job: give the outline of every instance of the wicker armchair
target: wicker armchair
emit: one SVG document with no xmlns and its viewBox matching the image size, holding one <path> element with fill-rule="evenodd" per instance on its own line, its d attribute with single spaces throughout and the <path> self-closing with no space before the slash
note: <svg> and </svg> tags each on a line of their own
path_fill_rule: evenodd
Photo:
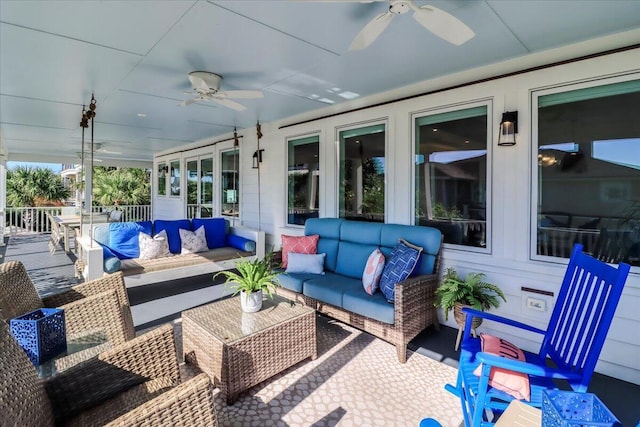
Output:
<svg viewBox="0 0 640 427">
<path fill-rule="evenodd" d="M 42 307 L 56 307 L 64 309 L 65 314 L 67 341 L 73 341 L 100 331 L 108 341 L 109 346 L 118 345 L 133 338 L 135 334 L 128 298 L 122 274 L 117 273 L 75 286 L 64 292 L 41 299 L 23 264 L 17 260 L 0 264 L 0 317 L 8 322 L 13 318 Z M 88 358 L 92 355 L 84 353 Z"/>
<path fill-rule="evenodd" d="M 13 338 L 6 323 L 0 321 L 0 410 L 2 425 L 17 426 L 51 426 L 56 425 L 99 426 L 172 426 L 176 425 L 193 426 L 217 426 L 213 404 L 213 391 L 211 382 L 207 375 L 202 373 L 181 384 L 172 325 L 165 325 L 102 353 L 97 357 L 76 365 L 48 380 L 40 381 L 32 364 Z"/>
</svg>

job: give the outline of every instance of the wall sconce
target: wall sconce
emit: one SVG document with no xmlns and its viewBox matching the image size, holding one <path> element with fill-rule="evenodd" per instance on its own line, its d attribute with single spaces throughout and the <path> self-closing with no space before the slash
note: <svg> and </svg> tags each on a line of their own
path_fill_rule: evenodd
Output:
<svg viewBox="0 0 640 427">
<path fill-rule="evenodd" d="M 260 149 L 255 151 L 252 157 L 253 161 L 253 163 L 252 167 L 255 169 L 257 169 L 259 167 L 259 163 L 262 163 L 262 157 L 264 149 Z"/>
<path fill-rule="evenodd" d="M 511 112 L 506 112 L 502 114 L 502 119 L 500 123 L 498 142 L 498 146 L 511 146 L 516 144 L 515 136 L 518 132 L 518 126 L 517 122 L 518 118 L 518 111 L 513 111 Z"/>
</svg>

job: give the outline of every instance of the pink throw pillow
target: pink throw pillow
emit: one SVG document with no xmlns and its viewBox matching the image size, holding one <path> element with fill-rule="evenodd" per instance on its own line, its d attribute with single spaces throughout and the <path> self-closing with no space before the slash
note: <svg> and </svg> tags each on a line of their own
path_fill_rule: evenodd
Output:
<svg viewBox="0 0 640 427">
<path fill-rule="evenodd" d="M 527 374 L 496 367 L 492 367 L 489 380 L 489 385 L 508 394 L 520 400 L 530 401 L 530 389 L 529 378 Z M 524 362 L 526 360 L 523 351 L 513 344 L 503 339 L 487 334 L 480 334 L 482 342 L 482 351 L 491 354 L 507 358 Z M 482 369 L 482 363 L 474 371 L 474 375 L 480 376 Z"/>
<path fill-rule="evenodd" d="M 317 244 L 319 239 L 319 235 L 299 236 L 294 236 L 282 235 L 282 267 L 287 269 L 288 259 L 288 253 L 293 252 L 303 254 L 317 254 Z"/>
<path fill-rule="evenodd" d="M 377 291 L 379 282 L 385 265 L 385 258 L 379 249 L 375 249 L 369 256 L 363 273 L 362 280 L 364 288 L 368 295 L 372 295 Z"/>
</svg>

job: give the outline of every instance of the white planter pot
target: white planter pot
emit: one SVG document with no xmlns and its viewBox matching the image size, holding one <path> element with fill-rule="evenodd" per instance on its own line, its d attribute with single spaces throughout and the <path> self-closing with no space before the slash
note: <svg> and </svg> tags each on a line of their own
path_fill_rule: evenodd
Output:
<svg viewBox="0 0 640 427">
<path fill-rule="evenodd" d="M 240 294 L 241 307 L 244 312 L 251 313 L 259 311 L 262 307 L 262 302 L 263 298 L 262 291 L 253 292 L 248 294 L 244 291 L 241 291 Z"/>
</svg>

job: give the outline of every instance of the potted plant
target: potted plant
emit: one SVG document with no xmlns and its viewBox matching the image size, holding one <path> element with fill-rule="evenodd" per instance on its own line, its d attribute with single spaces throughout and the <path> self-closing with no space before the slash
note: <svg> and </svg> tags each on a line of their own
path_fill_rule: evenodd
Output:
<svg viewBox="0 0 640 427">
<path fill-rule="evenodd" d="M 456 321 L 461 328 L 464 327 L 466 317 L 461 309 L 466 306 L 479 310 L 487 310 L 491 308 L 497 308 L 500 303 L 499 298 L 506 302 L 505 294 L 495 285 L 484 281 L 485 274 L 476 272 L 468 273 L 465 279 L 460 278 L 454 268 L 450 267 L 446 271 L 441 284 L 436 290 L 435 306 L 443 308 L 445 315 L 445 320 L 448 320 L 448 313 L 452 308 L 454 311 L 454 316 Z M 473 325 L 474 330 L 480 325 L 482 319 L 475 318 Z"/>
<path fill-rule="evenodd" d="M 237 262 L 235 270 L 222 271 L 213 276 L 214 278 L 221 274 L 227 278 L 224 284 L 229 284 L 234 291 L 234 296 L 240 293 L 240 300 L 243 311 L 249 313 L 259 311 L 262 307 L 263 291 L 272 299 L 277 285 L 276 278 L 279 273 L 271 271 L 271 254 L 267 254 L 263 259 L 248 260 L 243 258 Z"/>
</svg>

